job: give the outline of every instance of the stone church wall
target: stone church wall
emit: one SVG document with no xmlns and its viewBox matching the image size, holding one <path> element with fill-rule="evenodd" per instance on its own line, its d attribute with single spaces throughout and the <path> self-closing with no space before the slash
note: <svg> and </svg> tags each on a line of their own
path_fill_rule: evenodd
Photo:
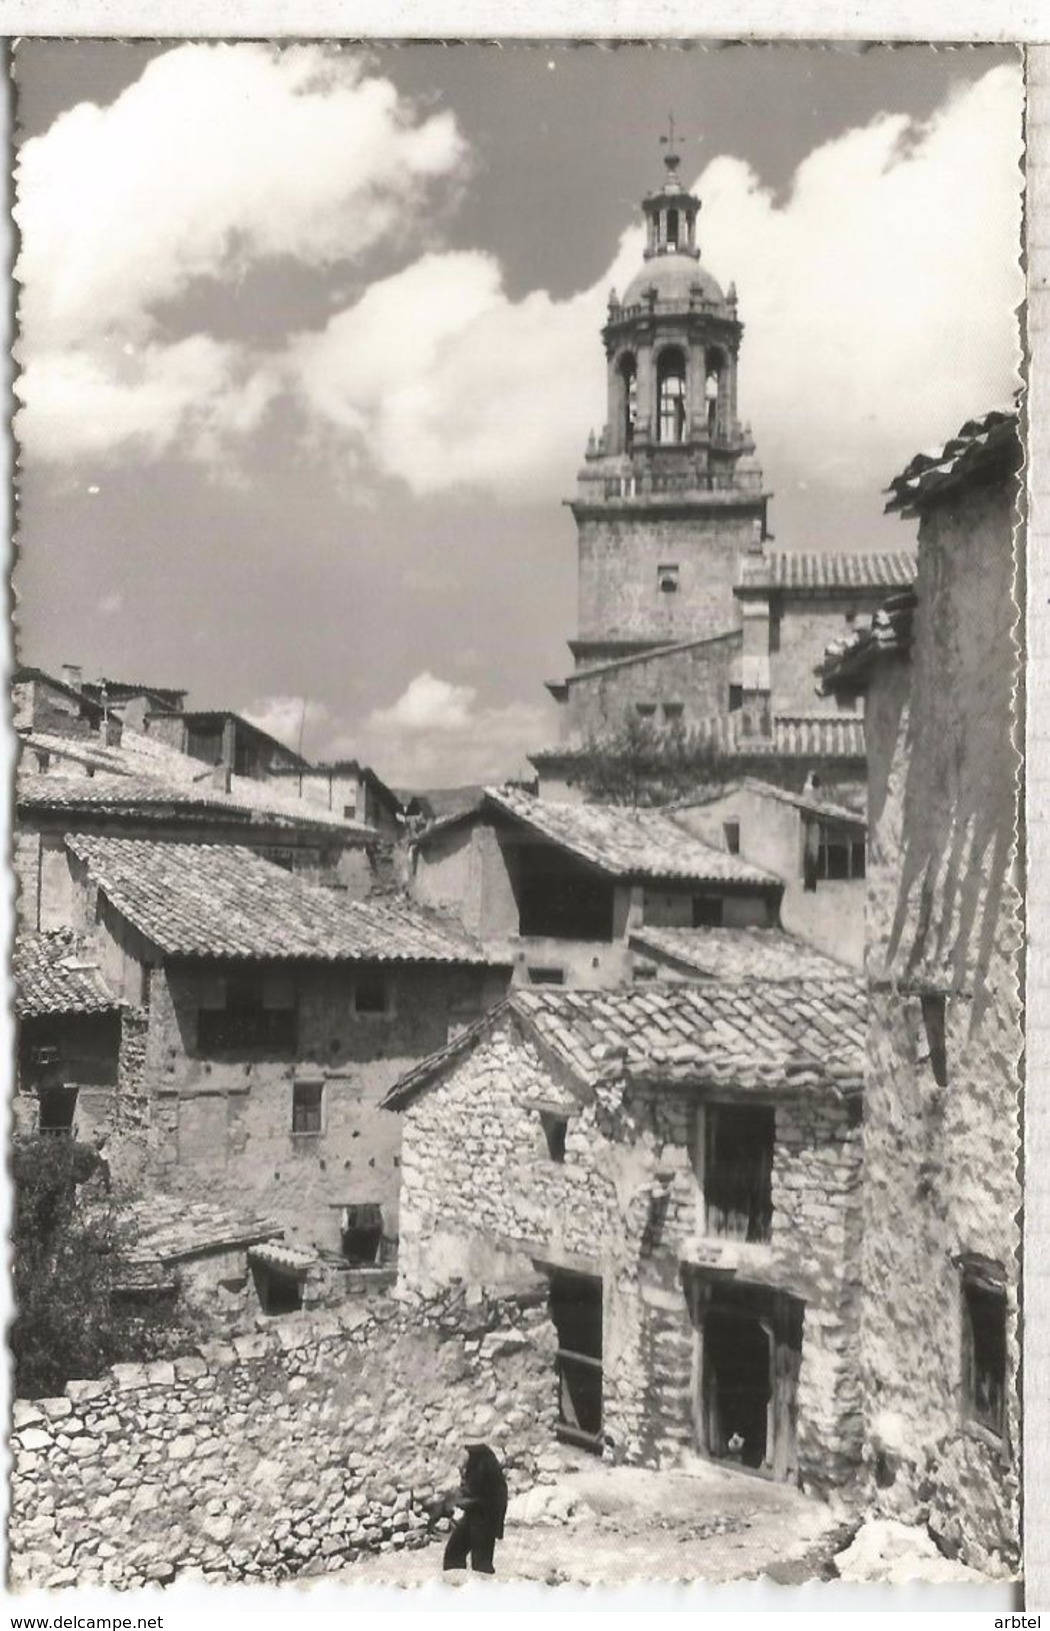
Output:
<svg viewBox="0 0 1050 1631">
<path fill-rule="evenodd" d="M 626 511 L 579 520 L 579 639 L 649 639 L 669 642 L 725 633 L 740 627 L 740 611 L 733 594 L 739 556 L 751 540 L 754 514 L 728 510 L 680 519 L 647 515 L 642 508 L 630 513 Z M 663 593 L 658 585 L 658 566 L 672 564 L 679 568 L 677 593 Z"/>
<path fill-rule="evenodd" d="M 586 740 L 623 725 L 640 705 L 655 708 L 652 723 L 663 728 L 670 722 L 663 712 L 665 703 L 682 707 L 681 722 L 687 729 L 728 709 L 730 684 L 738 678 L 741 636 L 736 630 L 676 652 L 647 654 L 590 676 L 571 678 L 565 722 L 568 736 Z"/>
</svg>

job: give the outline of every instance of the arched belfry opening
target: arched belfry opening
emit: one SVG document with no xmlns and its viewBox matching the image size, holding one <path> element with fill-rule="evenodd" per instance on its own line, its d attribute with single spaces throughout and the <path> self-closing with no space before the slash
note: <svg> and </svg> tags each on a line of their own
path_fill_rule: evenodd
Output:
<svg viewBox="0 0 1050 1631">
<path fill-rule="evenodd" d="M 669 347 L 660 354 L 657 371 L 658 439 L 662 444 L 681 444 L 686 438 L 686 360 L 683 352 L 677 347 Z"/>
<path fill-rule="evenodd" d="M 637 364 L 633 353 L 626 353 L 619 363 L 620 395 L 620 416 L 621 430 L 620 441 L 622 449 L 625 453 L 631 453 L 634 447 L 635 431 L 637 420 Z"/>
<path fill-rule="evenodd" d="M 720 351 L 713 349 L 707 352 L 705 371 L 705 407 L 706 423 L 708 434 L 713 437 L 719 433 L 721 417 L 721 406 L 726 360 Z"/>
</svg>

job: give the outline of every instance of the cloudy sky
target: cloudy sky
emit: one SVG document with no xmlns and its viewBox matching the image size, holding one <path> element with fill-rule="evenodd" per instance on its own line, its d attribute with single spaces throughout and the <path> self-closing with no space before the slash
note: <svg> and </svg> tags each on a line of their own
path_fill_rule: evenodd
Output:
<svg viewBox="0 0 1050 1631">
<path fill-rule="evenodd" d="M 1022 86 L 1016 53 L 993 49 L 403 47 L 375 49 L 29 41 L 16 51 L 21 305 L 19 630 L 21 660 L 190 689 L 194 706 L 232 706 L 296 742 L 314 757 L 358 753 L 395 785 L 446 785 L 524 771 L 526 751 L 554 740 L 557 722 L 541 683 L 566 671 L 575 617 L 575 530 L 566 508 L 589 431 L 604 420 L 601 328 L 609 285 L 622 289 L 640 261 L 639 198 L 661 178 L 657 137 L 671 107 L 685 139 L 681 172 L 700 191 L 703 260 L 723 284 L 736 280 L 745 332 L 739 395 L 773 491 L 771 525 L 780 547 L 864 549 L 905 545 L 901 521 L 882 518 L 880 490 L 910 456 L 1011 394 L 1016 366 Z"/>
</svg>

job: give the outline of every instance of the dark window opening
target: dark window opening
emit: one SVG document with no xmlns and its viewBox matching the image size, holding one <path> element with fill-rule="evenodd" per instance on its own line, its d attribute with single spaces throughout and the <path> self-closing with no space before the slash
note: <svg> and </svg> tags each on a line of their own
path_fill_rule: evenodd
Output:
<svg viewBox="0 0 1050 1631">
<path fill-rule="evenodd" d="M 265 846 L 260 849 L 259 853 L 266 860 L 282 869 L 290 872 L 294 870 L 295 860 L 295 852 L 293 848 L 282 846 Z"/>
<path fill-rule="evenodd" d="M 743 688 L 741 684 L 730 683 L 729 690 L 728 708 L 730 712 L 741 711 L 743 704 Z"/>
<path fill-rule="evenodd" d="M 707 1114 L 704 1189 L 707 1234 L 754 1242 L 768 1242 L 771 1237 L 772 1213 L 772 1178 L 775 1114 L 771 1107 L 712 1105 Z"/>
<path fill-rule="evenodd" d="M 516 898 L 518 903 L 520 935 L 575 940 L 610 942 L 613 936 L 614 886 L 610 880 L 587 870 L 572 858 L 548 845 L 524 844 L 510 853 Z"/>
<path fill-rule="evenodd" d="M 782 615 L 779 606 L 774 606 L 770 608 L 769 625 L 769 651 L 770 655 L 779 654 L 781 647 L 781 637 Z"/>
<path fill-rule="evenodd" d="M 973 1270 L 963 1269 L 963 1399 L 965 1416 L 999 1437 L 1006 1437 L 1006 1360 L 1007 1304 L 1005 1288 Z"/>
<path fill-rule="evenodd" d="M 709 434 L 714 435 L 718 428 L 718 414 L 720 387 L 720 377 L 718 371 L 710 371 L 707 376 L 705 386 L 706 421 Z"/>
<path fill-rule="evenodd" d="M 673 251 L 677 250 L 679 238 L 679 213 L 676 207 L 667 210 L 666 221 L 666 242 L 668 250 Z"/>
<path fill-rule="evenodd" d="M 295 1274 L 281 1272 L 269 1265 L 252 1264 L 252 1275 L 263 1314 L 277 1316 L 299 1311 L 302 1306 L 302 1280 Z"/>
<path fill-rule="evenodd" d="M 386 1014 L 391 1010 L 390 989 L 387 980 L 381 975 L 370 975 L 364 974 L 357 977 L 354 988 L 354 1011 L 359 1014 Z"/>
<path fill-rule="evenodd" d="M 663 593 L 677 593 L 679 586 L 679 565 L 675 563 L 667 563 L 658 565 L 657 572 L 658 590 Z"/>
<path fill-rule="evenodd" d="M 853 881 L 865 879 L 866 871 L 866 841 L 863 834 L 858 834 L 854 829 L 819 820 L 810 820 L 805 825 L 803 878 L 805 890 L 815 890 L 820 881 Z"/>
<path fill-rule="evenodd" d="M 245 976 L 232 976 L 221 982 L 223 1000 L 215 1006 L 201 1007 L 198 1011 L 197 1043 L 199 1053 L 246 1048 L 264 1048 L 280 1055 L 295 1054 L 298 1044 L 298 1013 L 294 991 L 287 980 Z"/>
<path fill-rule="evenodd" d="M 728 853 L 736 855 L 740 853 L 740 824 L 738 820 L 723 822 L 723 835 L 725 848 Z"/>
<path fill-rule="evenodd" d="M 383 1233 L 382 1207 L 375 1203 L 361 1203 L 344 1207 L 341 1229 L 342 1252 L 347 1262 L 355 1266 L 374 1266 L 380 1258 Z"/>
<path fill-rule="evenodd" d="M 565 970 L 560 967 L 543 967 L 530 965 L 528 969 L 530 983 L 536 985 L 565 985 Z"/>
<path fill-rule="evenodd" d="M 635 963 L 632 972 L 632 977 L 635 982 L 654 981 L 657 977 L 657 970 L 654 965 L 646 963 Z"/>
<path fill-rule="evenodd" d="M 656 704 L 652 703 L 636 703 L 635 708 L 637 716 L 642 719 L 651 719 L 655 717 L 656 711 Z"/>
<path fill-rule="evenodd" d="M 921 1011 L 928 1052 L 927 1056 L 936 1084 L 942 1087 L 947 1086 L 948 1074 L 946 1036 L 946 996 L 942 993 L 934 993 L 921 996 Z"/>
<path fill-rule="evenodd" d="M 356 803 L 348 803 L 343 805 L 343 814 L 345 820 L 356 820 L 357 808 Z"/>
<path fill-rule="evenodd" d="M 680 702 L 663 703 L 663 713 L 665 724 L 673 724 L 681 722 L 684 716 L 684 704 Z"/>
<path fill-rule="evenodd" d="M 723 923 L 723 902 L 720 896 L 697 895 L 692 898 L 692 927 L 721 927 Z"/>
<path fill-rule="evenodd" d="M 297 1135 L 317 1135 L 323 1132 L 323 1082 L 301 1081 L 293 1083 L 292 1132 Z"/>
<path fill-rule="evenodd" d="M 633 356 L 625 356 L 620 365 L 620 373 L 622 385 L 623 419 L 623 446 L 625 452 L 630 453 L 633 449 L 637 416 L 637 380 L 636 365 Z"/>
<path fill-rule="evenodd" d="M 662 354 L 658 367 L 658 436 L 660 443 L 679 444 L 685 440 L 686 414 L 685 399 L 686 379 L 684 358 L 680 352 L 672 350 Z"/>
<path fill-rule="evenodd" d="M 77 1087 L 41 1088 L 39 1095 L 39 1114 L 38 1129 L 41 1134 L 64 1136 L 71 1136 L 73 1132 L 78 1094 Z"/>
<path fill-rule="evenodd" d="M 552 1271 L 550 1279 L 550 1310 L 557 1334 L 558 1437 L 587 1449 L 600 1450 L 602 1441 L 602 1283 L 600 1279 L 566 1271 Z"/>
<path fill-rule="evenodd" d="M 561 1164 L 565 1162 L 567 1126 L 567 1117 L 553 1112 L 541 1111 L 540 1117 L 549 1155 L 552 1161 Z"/>
</svg>

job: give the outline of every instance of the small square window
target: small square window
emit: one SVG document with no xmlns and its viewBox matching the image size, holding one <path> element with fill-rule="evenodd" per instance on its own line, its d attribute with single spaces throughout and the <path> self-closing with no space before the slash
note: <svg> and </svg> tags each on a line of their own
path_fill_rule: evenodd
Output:
<svg viewBox="0 0 1050 1631">
<path fill-rule="evenodd" d="M 632 977 L 635 983 L 654 981 L 657 977 L 657 971 L 654 965 L 647 963 L 635 963 L 632 972 Z"/>
<path fill-rule="evenodd" d="M 343 805 L 343 815 L 345 820 L 355 820 L 357 811 L 356 803 L 352 802 Z"/>
<path fill-rule="evenodd" d="M 354 1008 L 356 1013 L 370 1015 L 383 1015 L 391 1012 L 391 994 L 388 980 L 382 975 L 361 974 L 356 978 L 354 989 Z"/>
<path fill-rule="evenodd" d="M 717 896 L 698 895 L 693 897 L 692 906 L 692 927 L 721 927 L 723 923 L 723 900 Z"/>
<path fill-rule="evenodd" d="M 1005 1284 L 1000 1283 L 1001 1269 L 996 1264 L 991 1273 L 964 1266 L 962 1272 L 963 1408 L 965 1417 L 999 1438 L 1004 1438 L 1006 1429 L 1007 1329 L 1007 1304 Z"/>
<path fill-rule="evenodd" d="M 324 1084 L 320 1081 L 298 1081 L 293 1083 L 292 1132 L 297 1135 L 320 1135 L 323 1130 L 323 1098 Z"/>
<path fill-rule="evenodd" d="M 681 722 L 684 716 L 684 704 L 680 702 L 663 703 L 663 714 L 665 722 L 669 724 Z"/>
<path fill-rule="evenodd" d="M 658 590 L 663 593 L 677 593 L 679 585 L 679 567 L 677 563 L 660 564 L 657 569 Z"/>
<path fill-rule="evenodd" d="M 565 1160 L 566 1142 L 568 1120 L 566 1116 L 547 1111 L 541 1111 L 540 1117 L 550 1157 L 553 1162 L 563 1164 Z"/>
<path fill-rule="evenodd" d="M 736 820 L 723 822 L 723 835 L 725 848 L 728 853 L 736 855 L 740 853 L 740 823 Z"/>
<path fill-rule="evenodd" d="M 656 703 L 635 703 L 635 708 L 637 716 L 642 719 L 651 719 L 655 717 L 656 711 Z"/>
</svg>

